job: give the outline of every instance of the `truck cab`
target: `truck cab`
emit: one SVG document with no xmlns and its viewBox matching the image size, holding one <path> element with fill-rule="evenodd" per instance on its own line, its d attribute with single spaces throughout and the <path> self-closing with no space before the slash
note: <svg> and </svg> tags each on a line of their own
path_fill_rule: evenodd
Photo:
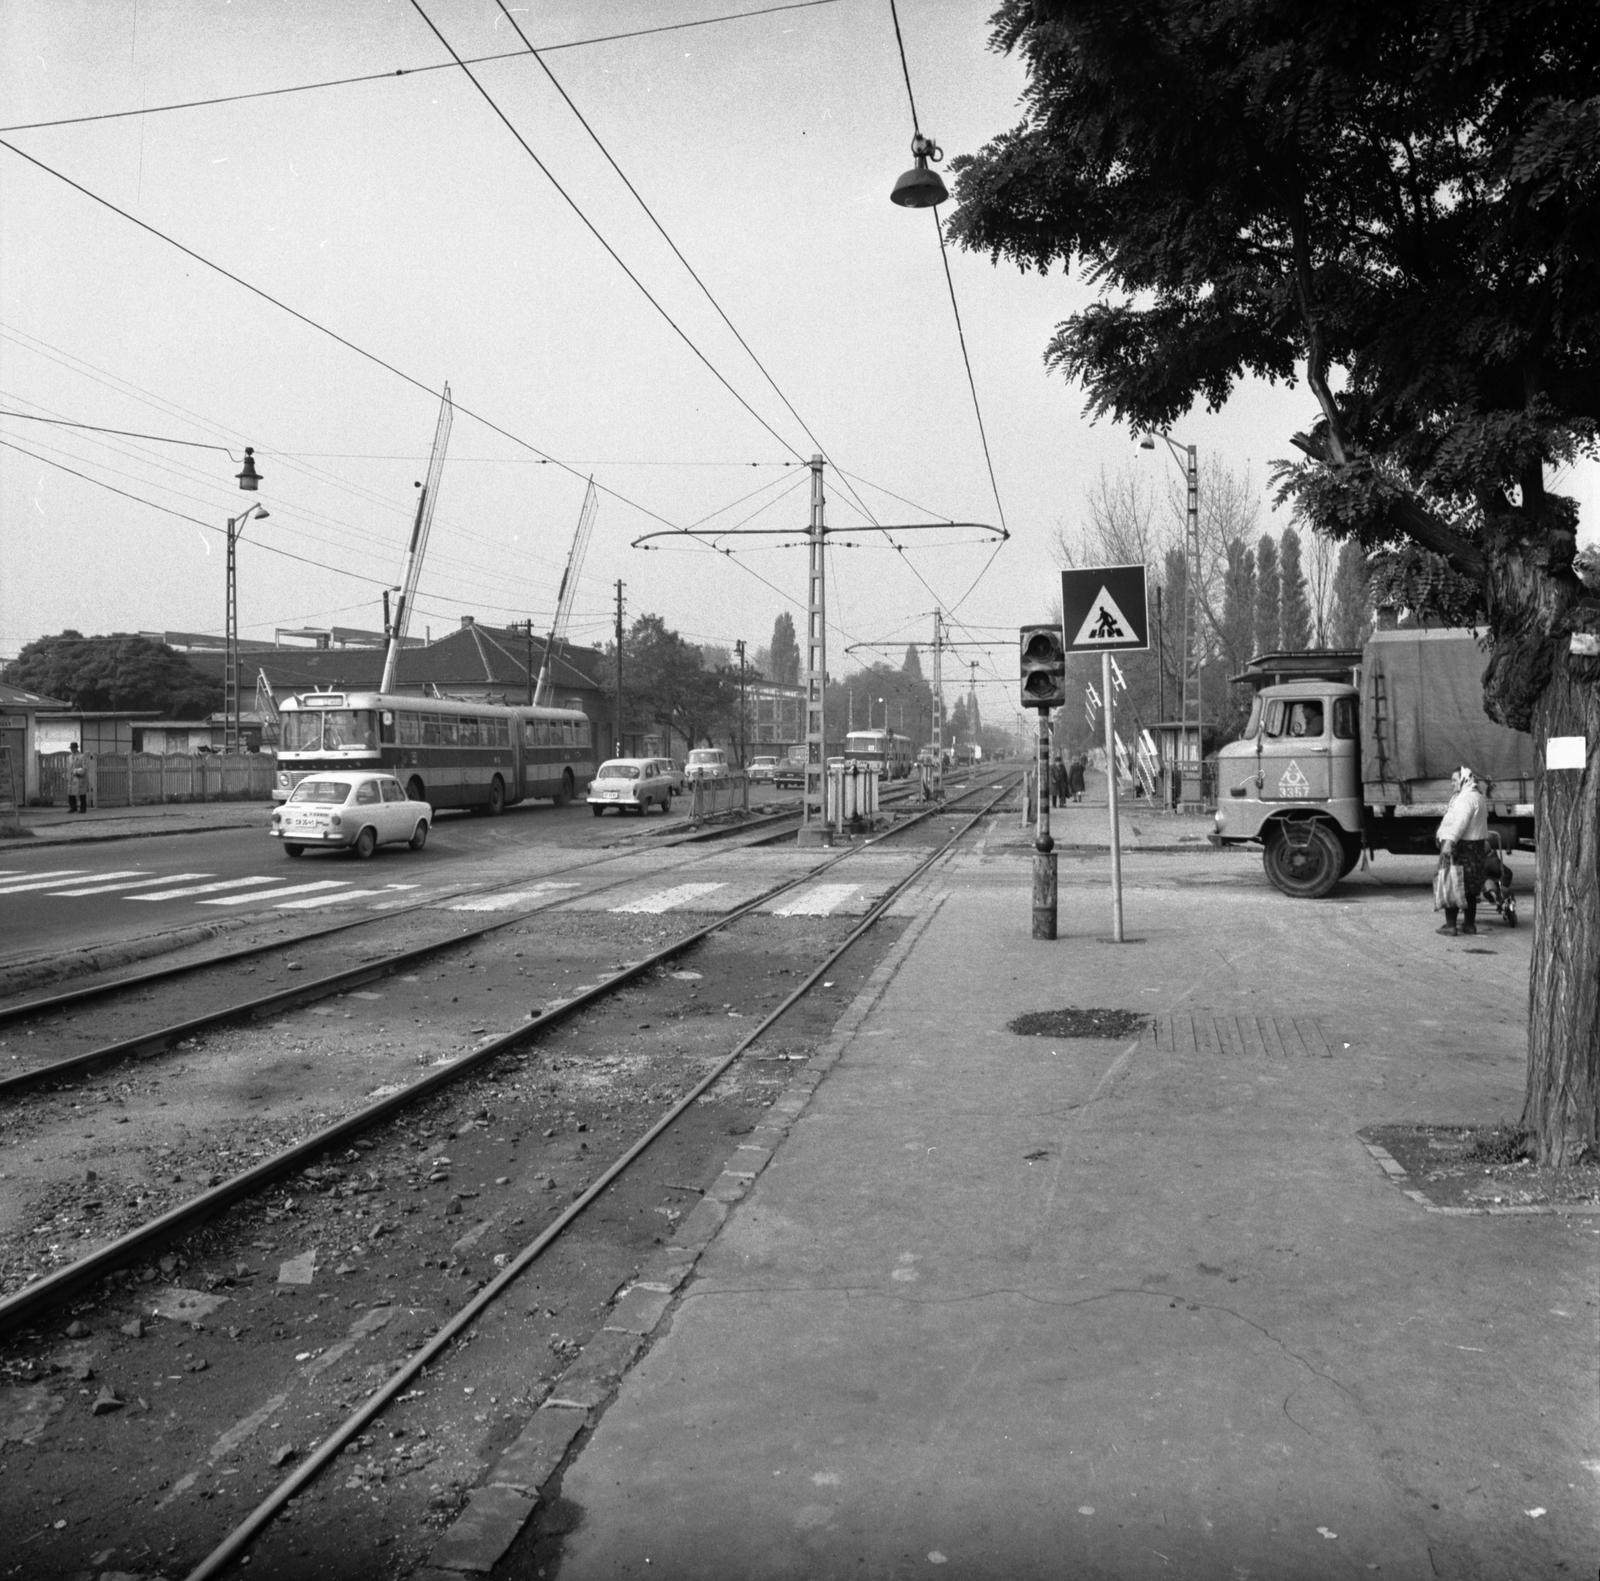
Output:
<svg viewBox="0 0 1600 1581">
<path fill-rule="evenodd" d="M 1218 838 L 1225 843 L 1261 842 L 1267 874 L 1277 888 L 1296 897 L 1314 898 L 1325 893 L 1360 860 L 1363 827 L 1359 730 L 1360 696 L 1355 686 L 1327 680 L 1303 680 L 1264 688 L 1257 693 L 1243 738 L 1222 747 L 1217 754 Z"/>
</svg>

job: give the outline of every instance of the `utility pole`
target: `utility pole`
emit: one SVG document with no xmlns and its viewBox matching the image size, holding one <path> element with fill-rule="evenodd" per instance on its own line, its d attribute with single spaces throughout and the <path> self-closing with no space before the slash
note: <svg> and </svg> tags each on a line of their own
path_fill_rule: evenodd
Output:
<svg viewBox="0 0 1600 1581">
<path fill-rule="evenodd" d="M 943 630 L 942 611 L 936 609 L 934 613 L 934 680 L 933 703 L 933 731 L 935 750 L 934 775 L 934 799 L 942 800 L 942 786 L 944 758 L 943 725 L 944 716 L 942 694 L 942 636 Z"/>
<path fill-rule="evenodd" d="M 1188 759 L 1188 742 L 1192 719 L 1193 737 L 1192 760 L 1198 792 L 1203 751 L 1203 703 L 1201 694 L 1199 609 L 1197 584 L 1200 564 L 1199 526 L 1199 498 L 1197 446 L 1186 445 L 1186 569 L 1183 616 L 1181 719 L 1184 748 L 1179 759 Z"/>
<path fill-rule="evenodd" d="M 739 660 L 740 680 L 739 749 L 739 765 L 742 770 L 746 765 L 746 643 L 742 638 L 735 642 Z"/>
<path fill-rule="evenodd" d="M 616 583 L 615 642 L 615 756 L 624 756 L 623 737 L 623 629 L 624 611 L 623 596 L 624 582 L 619 578 Z"/>
<path fill-rule="evenodd" d="M 805 638 L 805 718 L 807 749 L 801 825 L 796 842 L 803 845 L 832 843 L 825 816 L 826 737 L 825 725 L 826 646 L 825 637 L 825 523 L 822 455 L 811 457 L 811 515 L 808 542 L 807 628 Z"/>
</svg>

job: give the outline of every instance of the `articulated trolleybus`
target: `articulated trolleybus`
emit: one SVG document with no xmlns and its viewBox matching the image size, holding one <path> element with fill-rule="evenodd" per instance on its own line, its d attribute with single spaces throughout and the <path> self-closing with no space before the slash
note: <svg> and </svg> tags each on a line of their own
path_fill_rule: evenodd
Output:
<svg viewBox="0 0 1600 1581">
<path fill-rule="evenodd" d="M 914 761 L 913 745 L 908 738 L 885 730 L 851 731 L 846 737 L 844 758 L 848 762 L 856 762 L 876 767 L 883 781 L 905 778 L 911 773 Z"/>
<path fill-rule="evenodd" d="M 478 808 L 497 815 L 505 805 L 530 798 L 551 798 L 558 806 L 572 799 L 593 777 L 596 766 L 588 718 L 579 710 L 537 706 L 506 706 L 455 699 L 361 692 L 315 691 L 289 697 L 280 706 L 280 735 L 273 795 L 283 802 L 298 782 L 312 772 L 369 768 L 391 772 L 406 786 L 408 797 L 442 808 Z"/>
</svg>

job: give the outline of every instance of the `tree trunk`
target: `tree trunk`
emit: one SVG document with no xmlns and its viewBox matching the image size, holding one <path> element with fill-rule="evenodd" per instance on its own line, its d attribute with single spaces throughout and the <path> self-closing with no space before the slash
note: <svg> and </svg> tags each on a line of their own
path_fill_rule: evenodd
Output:
<svg viewBox="0 0 1600 1581">
<path fill-rule="evenodd" d="M 1532 1135 L 1537 1163 L 1557 1167 L 1600 1152 L 1600 658 L 1573 655 L 1569 648 L 1573 632 L 1600 633 L 1600 600 L 1587 594 L 1571 571 L 1571 537 L 1558 531 L 1543 545 L 1500 555 L 1487 587 L 1498 642 L 1484 679 L 1486 708 L 1501 723 L 1533 732 L 1539 768 L 1535 805 L 1536 838 L 1534 920 L 1528 1004 L 1528 1054 L 1523 1125 Z M 1548 741 L 1576 737 L 1584 741 L 1584 769 L 1546 769 Z"/>
<path fill-rule="evenodd" d="M 1534 732 L 1541 765 L 1550 737 L 1580 737 L 1587 743 L 1584 770 L 1546 769 L 1539 777 L 1536 805 L 1536 888 L 1530 985 L 1527 1083 L 1522 1124 L 1534 1134 L 1538 1164 L 1573 1164 L 1600 1145 L 1600 683 L 1572 672 L 1600 665 L 1600 660 L 1574 660 L 1562 655 L 1535 711 Z"/>
</svg>

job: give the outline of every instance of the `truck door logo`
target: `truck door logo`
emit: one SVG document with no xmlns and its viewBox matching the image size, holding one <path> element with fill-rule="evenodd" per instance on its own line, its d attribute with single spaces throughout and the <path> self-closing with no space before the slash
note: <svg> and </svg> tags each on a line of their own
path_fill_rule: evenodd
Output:
<svg viewBox="0 0 1600 1581">
<path fill-rule="evenodd" d="M 1310 782 L 1296 761 L 1291 761 L 1278 783 L 1280 796 L 1287 799 L 1310 797 Z"/>
</svg>

